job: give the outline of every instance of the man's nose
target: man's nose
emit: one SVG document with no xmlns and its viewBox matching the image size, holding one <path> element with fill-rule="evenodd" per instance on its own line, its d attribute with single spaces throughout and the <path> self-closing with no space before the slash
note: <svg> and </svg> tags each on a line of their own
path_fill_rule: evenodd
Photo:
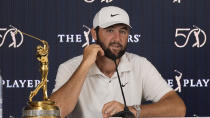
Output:
<svg viewBox="0 0 210 118">
<path fill-rule="evenodd" d="M 115 33 L 114 31 L 114 40 L 118 42 L 119 40 L 120 42 L 120 32 L 116 31 Z"/>
</svg>

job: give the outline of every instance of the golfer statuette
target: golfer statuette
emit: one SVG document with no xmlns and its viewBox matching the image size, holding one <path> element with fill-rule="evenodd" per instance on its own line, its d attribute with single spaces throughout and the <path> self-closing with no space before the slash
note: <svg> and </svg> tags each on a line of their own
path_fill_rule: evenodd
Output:
<svg viewBox="0 0 210 118">
<path fill-rule="evenodd" d="M 55 102 L 51 101 L 48 97 L 47 92 L 47 85 L 48 67 L 48 62 L 49 46 L 47 42 L 45 41 L 30 35 L 23 32 L 20 33 L 24 33 L 23 34 L 38 40 L 44 45 L 38 45 L 36 51 L 36 53 L 37 59 L 40 63 L 41 81 L 37 87 L 30 93 L 29 100 L 26 107 L 24 107 L 22 115 L 22 118 L 61 118 L 60 115 L 60 111 L 58 107 L 56 105 L 55 107 Z M 33 97 L 36 96 L 40 89 L 42 89 L 43 93 L 43 101 L 32 101 Z"/>
</svg>

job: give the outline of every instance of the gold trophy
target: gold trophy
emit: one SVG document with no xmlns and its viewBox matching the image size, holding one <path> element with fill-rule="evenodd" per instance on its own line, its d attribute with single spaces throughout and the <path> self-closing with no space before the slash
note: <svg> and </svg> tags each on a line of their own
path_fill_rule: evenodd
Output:
<svg viewBox="0 0 210 118">
<path fill-rule="evenodd" d="M 55 107 L 55 102 L 51 101 L 48 97 L 47 92 L 47 85 L 48 67 L 48 57 L 49 47 L 47 42 L 45 41 L 30 35 L 23 32 L 20 33 L 24 33 L 23 34 L 36 39 L 42 42 L 43 46 L 39 45 L 37 47 L 37 54 L 36 52 L 37 59 L 40 63 L 41 81 L 39 85 L 30 93 L 29 100 L 26 107 L 24 107 L 22 115 L 22 118 L 61 118 L 60 115 L 60 111 L 58 107 L 56 105 Z M 33 97 L 38 93 L 41 88 L 43 89 L 43 101 L 32 101 Z"/>
</svg>

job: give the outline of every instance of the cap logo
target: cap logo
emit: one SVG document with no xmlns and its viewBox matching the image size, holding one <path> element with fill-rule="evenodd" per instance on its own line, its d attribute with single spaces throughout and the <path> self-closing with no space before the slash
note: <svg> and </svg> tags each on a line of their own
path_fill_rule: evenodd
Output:
<svg viewBox="0 0 210 118">
<path fill-rule="evenodd" d="M 121 14 L 111 14 L 111 17 L 113 17 Z"/>
</svg>

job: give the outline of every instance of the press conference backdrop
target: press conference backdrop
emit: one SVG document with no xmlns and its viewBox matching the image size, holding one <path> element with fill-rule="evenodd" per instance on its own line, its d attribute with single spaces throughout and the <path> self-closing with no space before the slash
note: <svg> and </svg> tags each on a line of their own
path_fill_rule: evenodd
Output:
<svg viewBox="0 0 210 118">
<path fill-rule="evenodd" d="M 102 7 L 111 5 L 118 6 L 124 9 L 129 13 L 132 27 L 132 30 L 128 40 L 128 51 L 145 57 L 152 62 L 168 83 L 183 99 L 187 107 L 187 116 L 210 116 L 210 60 L 209 50 L 210 46 L 209 40 L 210 34 L 210 0 L 58 0 L 0 0 L 0 68 L 2 77 L 3 91 L 3 118 L 21 118 L 22 108 L 26 105 L 30 91 L 34 90 L 40 81 L 39 65 L 35 55 L 36 51 L 36 46 L 41 43 L 25 35 L 21 36 L 21 32 L 15 32 L 15 28 L 26 33 L 33 35 L 49 42 L 50 48 L 49 60 L 48 91 L 50 95 L 54 87 L 56 75 L 59 64 L 75 56 L 82 54 L 84 46 L 89 43 L 94 43 L 89 31 L 92 26 L 92 20 L 96 12 Z M 41 101 L 42 92 L 33 99 Z"/>
</svg>

